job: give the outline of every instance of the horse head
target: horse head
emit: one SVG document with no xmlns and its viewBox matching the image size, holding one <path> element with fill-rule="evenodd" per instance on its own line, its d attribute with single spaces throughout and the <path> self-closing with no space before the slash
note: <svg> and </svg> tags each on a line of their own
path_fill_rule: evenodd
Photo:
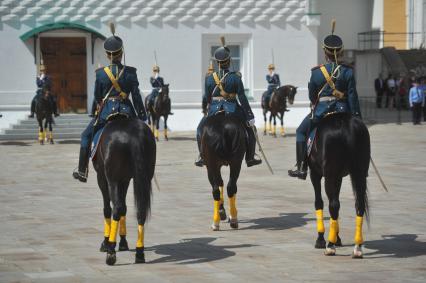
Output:
<svg viewBox="0 0 426 283">
<path fill-rule="evenodd" d="M 161 90 L 160 94 L 161 100 L 165 100 L 169 98 L 169 84 L 166 84 L 161 87 Z"/>
<path fill-rule="evenodd" d="M 297 92 L 297 87 L 296 87 L 292 85 L 286 85 L 286 95 L 289 103 L 291 106 L 294 102 L 294 99 Z"/>
</svg>

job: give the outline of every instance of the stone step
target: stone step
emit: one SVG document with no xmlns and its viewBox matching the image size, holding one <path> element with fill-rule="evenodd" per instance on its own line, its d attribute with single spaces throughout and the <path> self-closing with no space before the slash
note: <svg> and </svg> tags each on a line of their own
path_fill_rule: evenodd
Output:
<svg viewBox="0 0 426 283">
<path fill-rule="evenodd" d="M 0 140 L 10 140 L 37 140 L 38 138 L 38 133 L 28 134 L 18 134 L 12 133 L 14 134 L 4 134 L 0 135 Z M 54 137 L 53 135 L 54 140 L 59 139 L 73 139 L 78 140 L 80 139 L 80 135 L 81 133 L 78 134 L 74 133 L 54 133 Z"/>
<path fill-rule="evenodd" d="M 84 128 L 88 125 L 89 121 L 85 122 L 66 123 L 56 124 L 52 125 L 54 129 L 76 128 Z M 38 128 L 38 124 L 34 123 L 34 124 L 25 123 L 27 124 L 20 124 L 14 125 L 13 124 L 12 129 L 20 130 L 18 129 L 31 129 Z"/>
<path fill-rule="evenodd" d="M 34 129 L 15 129 L 5 130 L 4 134 L 19 134 L 17 135 L 25 134 L 29 134 L 38 133 L 38 129 L 36 128 L 32 128 Z M 85 128 L 73 128 L 61 129 L 57 129 L 53 128 L 53 133 L 56 134 L 68 133 L 73 134 L 81 134 L 84 129 Z"/>
</svg>

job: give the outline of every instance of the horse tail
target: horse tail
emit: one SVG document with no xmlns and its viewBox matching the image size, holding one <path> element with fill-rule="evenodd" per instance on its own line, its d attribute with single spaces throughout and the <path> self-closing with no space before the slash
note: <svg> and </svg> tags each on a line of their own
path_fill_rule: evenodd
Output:
<svg viewBox="0 0 426 283">
<path fill-rule="evenodd" d="M 134 196 L 136 208 L 137 209 L 138 219 L 142 219 L 144 220 L 149 216 L 151 207 L 152 191 L 152 185 L 151 180 L 153 176 L 154 166 L 152 166 L 155 159 L 152 154 L 155 150 L 150 150 L 144 147 L 146 147 L 148 143 L 145 141 L 141 141 L 139 148 L 139 152 L 134 155 L 134 168 L 135 170 L 133 179 L 134 185 Z"/>
<path fill-rule="evenodd" d="M 238 123 L 229 123 L 224 125 L 224 130 L 222 138 L 223 152 L 224 156 L 234 156 L 238 151 L 242 143 L 241 142 L 241 138 L 242 136 Z"/>
<path fill-rule="evenodd" d="M 369 222 L 369 209 L 367 187 L 367 179 L 370 160 L 370 138 L 368 130 L 364 123 L 360 119 L 351 117 L 349 121 L 349 145 L 351 149 L 352 157 L 352 161 L 350 173 L 352 184 L 353 192 L 355 196 L 356 206 L 358 215 L 359 210 L 363 208 L 366 218 L 368 224 Z"/>
</svg>

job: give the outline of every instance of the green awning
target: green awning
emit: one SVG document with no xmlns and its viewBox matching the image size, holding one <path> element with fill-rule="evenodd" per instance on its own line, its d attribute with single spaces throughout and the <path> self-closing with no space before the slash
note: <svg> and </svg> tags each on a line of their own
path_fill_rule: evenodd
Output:
<svg viewBox="0 0 426 283">
<path fill-rule="evenodd" d="M 37 27 L 31 30 L 20 36 L 21 40 L 25 41 L 34 36 L 40 33 L 52 30 L 65 29 L 75 29 L 84 31 L 89 32 L 93 34 L 101 39 L 105 39 L 106 37 L 100 33 L 92 29 L 82 25 L 75 23 L 61 22 L 57 22 L 59 23 L 52 23 Z"/>
</svg>

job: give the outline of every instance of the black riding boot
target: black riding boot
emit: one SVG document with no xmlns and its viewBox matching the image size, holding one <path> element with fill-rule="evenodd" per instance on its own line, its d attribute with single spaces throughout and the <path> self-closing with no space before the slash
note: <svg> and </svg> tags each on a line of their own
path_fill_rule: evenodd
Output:
<svg viewBox="0 0 426 283">
<path fill-rule="evenodd" d="M 306 155 L 307 147 L 306 142 L 296 142 L 296 155 L 297 159 L 296 168 L 292 170 L 288 170 L 288 172 L 289 176 L 294 177 L 305 180 L 307 176 L 307 166 Z"/>
<path fill-rule="evenodd" d="M 204 161 L 202 157 L 201 156 L 201 138 L 197 136 L 197 142 L 199 153 L 199 155 L 197 159 L 194 164 L 196 165 L 194 166 L 203 167 L 204 165 Z"/>
<path fill-rule="evenodd" d="M 89 151 L 87 148 L 81 147 L 80 150 L 79 161 L 78 170 L 73 172 L 73 176 L 76 180 L 77 179 L 82 182 L 87 182 L 88 172 Z"/>
<path fill-rule="evenodd" d="M 34 98 L 31 103 L 31 114 L 27 117 L 31 118 L 35 118 L 34 117 L 36 102 Z"/>
<path fill-rule="evenodd" d="M 248 140 L 248 142 L 246 154 L 246 159 L 247 167 L 249 167 L 257 165 L 262 163 L 262 160 L 258 159 L 255 159 L 255 155 L 256 141 L 255 135 L 252 128 L 247 128 Z"/>
</svg>

